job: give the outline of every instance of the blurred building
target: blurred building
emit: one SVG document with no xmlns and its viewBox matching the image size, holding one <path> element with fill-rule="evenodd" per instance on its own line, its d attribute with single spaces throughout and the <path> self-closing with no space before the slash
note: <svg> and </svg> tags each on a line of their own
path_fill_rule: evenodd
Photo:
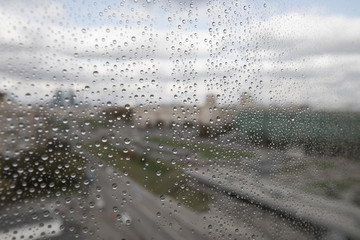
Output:
<svg viewBox="0 0 360 240">
<path fill-rule="evenodd" d="M 50 103 L 50 106 L 55 107 L 65 107 L 74 106 L 76 105 L 75 94 L 73 90 L 71 89 L 69 89 L 65 91 L 63 90 L 56 90 L 52 100 Z"/>
<path fill-rule="evenodd" d="M 213 94 L 208 94 L 204 105 L 199 107 L 197 106 L 175 105 L 141 105 L 137 106 L 133 109 L 134 115 L 133 120 L 136 126 L 140 127 L 159 126 L 171 126 L 174 124 L 187 125 L 207 125 L 218 126 L 223 125 L 232 121 L 235 115 L 234 108 L 219 106 L 216 101 L 216 96 Z"/>
<path fill-rule="evenodd" d="M 241 94 L 240 99 L 239 105 L 239 109 L 246 109 L 248 110 L 257 107 L 257 106 L 252 95 L 250 93 L 246 92 L 245 92 Z"/>
</svg>

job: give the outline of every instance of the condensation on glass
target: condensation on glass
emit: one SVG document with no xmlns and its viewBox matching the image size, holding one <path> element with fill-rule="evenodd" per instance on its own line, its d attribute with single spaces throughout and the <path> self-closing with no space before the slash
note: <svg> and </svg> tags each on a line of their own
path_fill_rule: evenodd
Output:
<svg viewBox="0 0 360 240">
<path fill-rule="evenodd" d="M 37 1 L 0 1 L 0 239 L 360 239 L 360 117 L 358 104 L 360 83 L 360 60 L 359 3 L 332 1 L 326 4 L 321 1 L 188 1 L 143 0 L 127 1 Z"/>
</svg>

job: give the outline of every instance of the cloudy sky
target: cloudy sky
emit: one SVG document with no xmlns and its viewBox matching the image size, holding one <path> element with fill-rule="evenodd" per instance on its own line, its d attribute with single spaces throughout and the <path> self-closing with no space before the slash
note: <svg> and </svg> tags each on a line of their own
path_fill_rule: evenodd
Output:
<svg viewBox="0 0 360 240">
<path fill-rule="evenodd" d="M 315 108 L 327 108 L 360 110 L 360 26 L 360 3 L 356 1 L 294 1 L 267 0 L 227 1 L 141 1 L 81 1 L 77 0 L 55 1 L 12 1 L 0 0 L 0 90 L 11 94 L 16 101 L 27 103 L 39 102 L 47 103 L 58 89 L 66 90 L 73 89 L 79 101 L 86 101 L 92 104 L 110 104 L 165 103 L 174 102 L 194 105 L 203 103 L 205 95 L 210 92 L 217 94 L 219 103 L 236 104 L 242 92 L 250 92 L 260 104 L 308 104 Z"/>
</svg>

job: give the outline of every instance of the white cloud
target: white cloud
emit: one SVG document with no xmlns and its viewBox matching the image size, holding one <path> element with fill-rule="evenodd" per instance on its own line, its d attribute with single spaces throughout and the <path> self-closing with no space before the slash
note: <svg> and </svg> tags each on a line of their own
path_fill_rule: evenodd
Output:
<svg viewBox="0 0 360 240">
<path fill-rule="evenodd" d="M 51 2 L 43 8 L 37 1 L 28 4 L 18 1 L 15 5 L 9 4 L 0 6 L 0 47 L 2 54 L 0 61 L 0 72 L 3 82 L 12 82 L 5 90 L 17 92 L 20 100 L 23 92 L 20 86 L 14 87 L 19 82 L 37 82 L 57 87 L 62 85 L 76 88 L 70 83 L 76 83 L 79 90 L 87 85 L 98 91 L 108 90 L 97 95 L 114 101 L 136 95 L 148 96 L 152 92 L 159 101 L 181 101 L 188 98 L 196 98 L 202 100 L 207 90 L 221 94 L 224 99 L 235 99 L 244 91 L 253 92 L 260 101 L 271 102 L 270 98 L 295 103 L 311 103 L 319 107 L 342 107 L 351 106 L 359 97 L 358 87 L 360 78 L 360 39 L 360 19 L 341 16 L 325 16 L 312 13 L 305 15 L 294 13 L 273 16 L 264 20 L 260 16 L 265 10 L 244 10 L 244 6 L 225 5 L 214 2 L 210 4 L 202 2 L 193 7 L 164 4 L 132 8 L 115 5 L 110 8 L 101 9 L 103 16 L 95 15 L 95 7 L 88 5 L 81 10 L 81 21 L 77 22 L 76 10 Z M 90 14 L 89 20 L 85 19 L 87 10 Z M 167 22 L 167 16 L 171 16 L 172 20 Z M 92 73 L 98 71 L 97 77 Z M 132 98 L 128 101 L 136 101 Z"/>
</svg>

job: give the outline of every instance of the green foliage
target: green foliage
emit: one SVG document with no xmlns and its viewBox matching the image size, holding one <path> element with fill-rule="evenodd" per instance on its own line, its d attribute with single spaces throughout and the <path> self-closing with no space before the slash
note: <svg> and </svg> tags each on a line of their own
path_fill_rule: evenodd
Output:
<svg viewBox="0 0 360 240">
<path fill-rule="evenodd" d="M 80 167 L 84 165 L 82 158 L 71 151 L 71 147 L 67 142 L 54 141 L 48 143 L 46 147 L 41 147 L 32 151 L 28 151 L 23 153 L 17 157 L 11 158 L 5 161 L 2 166 L 1 182 L 8 183 L 1 188 L 2 201 L 6 201 L 10 199 L 14 201 L 19 198 L 32 198 L 41 195 L 51 194 L 58 191 L 65 192 L 73 189 L 75 184 L 84 179 L 84 172 L 80 170 Z"/>
<path fill-rule="evenodd" d="M 226 124 L 220 126 L 216 126 L 200 124 L 198 127 L 199 137 L 204 138 L 214 138 L 222 134 L 224 134 L 232 130 L 233 130 L 233 126 L 227 123 L 224 123 Z"/>
<path fill-rule="evenodd" d="M 309 184 L 309 190 L 313 192 L 318 194 L 322 194 L 332 198 L 340 198 L 340 195 L 344 192 L 349 189 L 353 186 L 360 183 L 360 178 L 344 178 L 346 179 L 336 180 L 324 181 L 320 181 L 313 183 Z"/>
<path fill-rule="evenodd" d="M 200 125 L 199 128 L 199 137 L 207 138 L 211 136 L 212 136 L 210 127 L 206 125 Z"/>
<path fill-rule="evenodd" d="M 240 111 L 237 117 L 237 126 L 241 133 L 244 140 L 248 140 L 257 144 L 261 144 L 269 146 L 280 147 L 291 145 L 303 146 L 308 153 L 312 152 L 330 155 L 340 155 L 355 159 L 360 159 L 360 151 L 358 147 L 360 144 L 360 113 L 317 112 L 311 111 L 283 111 L 277 110 L 275 111 Z"/>
</svg>

